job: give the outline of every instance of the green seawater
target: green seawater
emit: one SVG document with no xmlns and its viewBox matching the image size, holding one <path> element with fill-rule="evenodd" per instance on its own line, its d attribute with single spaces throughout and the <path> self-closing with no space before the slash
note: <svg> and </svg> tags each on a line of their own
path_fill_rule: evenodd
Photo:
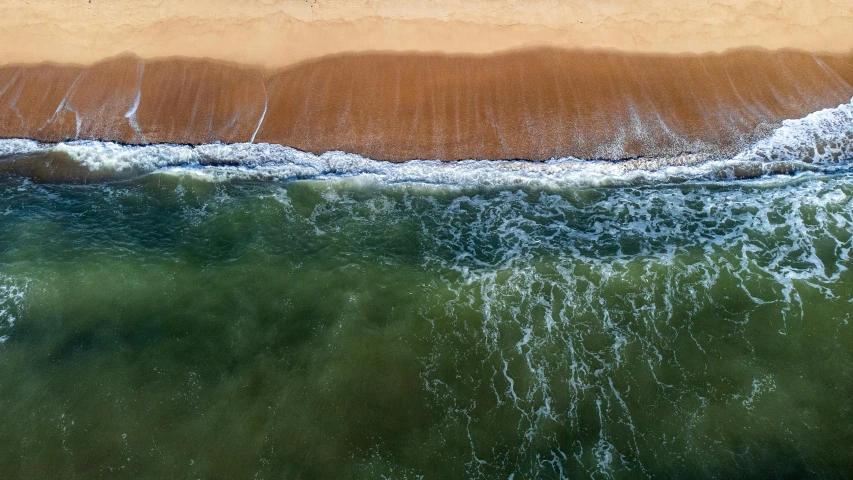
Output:
<svg viewBox="0 0 853 480">
<path fill-rule="evenodd" d="M 853 465 L 853 173 L 810 174 L 739 181 L 564 189 L 469 189 L 335 180 L 278 182 L 207 181 L 159 172 L 132 180 L 85 185 L 40 184 L 15 176 L 0 177 L 0 479 L 180 478 L 558 478 L 849 477 Z"/>
</svg>

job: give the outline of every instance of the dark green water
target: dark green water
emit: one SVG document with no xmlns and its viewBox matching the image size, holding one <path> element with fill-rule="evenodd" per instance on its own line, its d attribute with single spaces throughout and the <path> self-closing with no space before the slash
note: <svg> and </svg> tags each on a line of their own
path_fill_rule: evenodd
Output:
<svg viewBox="0 0 853 480">
<path fill-rule="evenodd" d="M 717 183 L 553 190 L 487 190 L 428 189 L 342 181 L 212 182 L 154 173 L 132 181 L 91 185 L 40 185 L 12 176 L 0 182 L 0 478 L 423 478 L 848 477 L 853 470 L 853 174 Z"/>
</svg>

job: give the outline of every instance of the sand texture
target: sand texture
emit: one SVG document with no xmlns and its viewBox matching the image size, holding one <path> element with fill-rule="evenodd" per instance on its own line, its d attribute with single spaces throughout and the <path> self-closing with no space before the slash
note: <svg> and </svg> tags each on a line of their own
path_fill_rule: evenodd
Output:
<svg viewBox="0 0 853 480">
<path fill-rule="evenodd" d="M 849 101 L 853 93 L 853 0 L 359 0 L 118 0 L 0 0 L 0 136 L 52 141 L 94 139 L 135 143 L 269 142 L 315 152 L 342 150 L 387 160 L 423 159 L 542 159 L 567 156 L 616 159 L 644 156 L 668 156 L 688 152 L 729 153 L 764 134 L 783 120 Z"/>
<path fill-rule="evenodd" d="M 144 58 L 169 56 L 198 57 L 277 67 L 332 54 L 357 51 L 415 51 L 458 53 L 491 53 L 520 47 L 599 48 L 638 52 L 692 53 L 721 52 L 729 48 L 758 47 L 769 49 L 795 48 L 815 52 L 847 53 L 853 50 L 853 0 L 359 0 L 90 0 L 0 0 L 0 63 L 34 63 L 43 61 L 91 63 L 129 51 Z"/>
<path fill-rule="evenodd" d="M 317 153 L 338 149 L 384 160 L 429 159 L 543 159 L 562 157 L 622 159 L 640 156 L 667 156 L 687 152 L 728 153 L 747 144 L 784 120 L 849 101 L 853 93 L 853 56 L 784 51 L 741 50 L 718 54 L 680 56 L 580 51 L 538 48 L 484 56 L 382 53 L 349 54 L 327 57 L 280 69 L 258 69 L 237 64 L 194 59 L 143 60 L 130 54 L 85 67 L 47 64 L 0 67 L 0 137 L 21 137 L 53 142 L 74 139 L 95 139 L 134 143 L 167 143 L 256 142 L 277 143 Z"/>
</svg>

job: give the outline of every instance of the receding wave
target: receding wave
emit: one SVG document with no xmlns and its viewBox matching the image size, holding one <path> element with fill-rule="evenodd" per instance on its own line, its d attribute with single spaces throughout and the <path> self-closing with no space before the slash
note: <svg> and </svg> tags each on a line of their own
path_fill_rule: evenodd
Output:
<svg viewBox="0 0 853 480">
<path fill-rule="evenodd" d="M 853 58 L 849 55 L 814 54 L 802 51 L 734 50 L 719 54 L 671 55 L 533 48 L 481 56 L 382 52 L 364 52 L 320 58 L 280 69 L 266 70 L 244 65 L 189 58 L 147 59 L 126 55 L 89 65 L 15 65 L 0 67 L 0 138 L 29 138 L 46 142 L 93 140 L 145 145 L 163 143 L 198 145 L 213 143 L 265 143 L 286 145 L 308 152 L 346 151 L 379 160 L 398 161 L 421 159 L 545 160 L 565 157 L 622 160 L 640 157 L 670 157 L 686 152 L 732 156 L 784 122 L 847 101 L 853 93 Z"/>
<path fill-rule="evenodd" d="M 735 156 L 722 157 L 705 154 L 686 154 L 669 157 L 640 158 L 618 161 L 559 158 L 541 162 L 519 161 L 466 160 L 451 162 L 432 160 L 415 160 L 399 163 L 384 162 L 345 152 L 329 152 L 319 155 L 280 145 L 244 143 L 234 144 L 207 144 L 196 146 L 163 144 L 138 146 L 96 141 L 79 141 L 51 144 L 22 139 L 0 140 L 0 172 L 21 175 L 45 182 L 87 182 L 124 179 L 153 174 L 186 176 L 209 181 L 282 181 L 303 179 L 326 180 L 332 179 L 391 184 L 416 184 L 476 187 L 539 186 L 543 187 L 592 186 L 680 182 L 692 180 L 726 180 L 754 178 L 769 175 L 805 172 L 830 172 L 848 168 L 853 160 L 853 102 L 812 113 L 804 118 L 784 121 L 781 127 Z"/>
</svg>

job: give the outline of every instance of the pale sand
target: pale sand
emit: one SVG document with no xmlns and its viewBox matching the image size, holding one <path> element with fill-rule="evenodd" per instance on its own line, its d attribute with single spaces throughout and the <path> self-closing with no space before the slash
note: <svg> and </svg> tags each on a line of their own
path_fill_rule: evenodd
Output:
<svg viewBox="0 0 853 480">
<path fill-rule="evenodd" d="M 848 52 L 853 50 L 853 0 L 419 0 L 307 1 L 217 0 L 29 0 L 0 0 L 0 64 L 48 61 L 90 63 L 128 51 L 145 58 L 168 56 L 202 57 L 276 67 L 339 52 L 387 50 L 400 51 L 436 51 L 456 53 L 486 53 L 538 45 L 569 48 L 601 48 L 637 52 L 720 52 L 734 47 L 795 48 L 816 52 Z"/>
<path fill-rule="evenodd" d="M 282 144 L 317 153 L 338 149 L 384 160 L 429 159 L 542 159 L 562 157 L 623 159 L 638 156 L 671 156 L 686 152 L 725 154 L 738 150 L 784 120 L 849 101 L 853 93 L 853 56 L 787 51 L 738 50 L 720 54 L 690 55 L 631 54 L 536 48 L 486 56 L 398 53 L 375 53 L 338 55 L 271 70 L 197 59 L 144 60 L 127 55 L 87 67 L 47 65 L 0 67 L 0 137 L 24 137 L 47 141 L 96 139 L 135 143 L 261 142 Z"/>
</svg>

